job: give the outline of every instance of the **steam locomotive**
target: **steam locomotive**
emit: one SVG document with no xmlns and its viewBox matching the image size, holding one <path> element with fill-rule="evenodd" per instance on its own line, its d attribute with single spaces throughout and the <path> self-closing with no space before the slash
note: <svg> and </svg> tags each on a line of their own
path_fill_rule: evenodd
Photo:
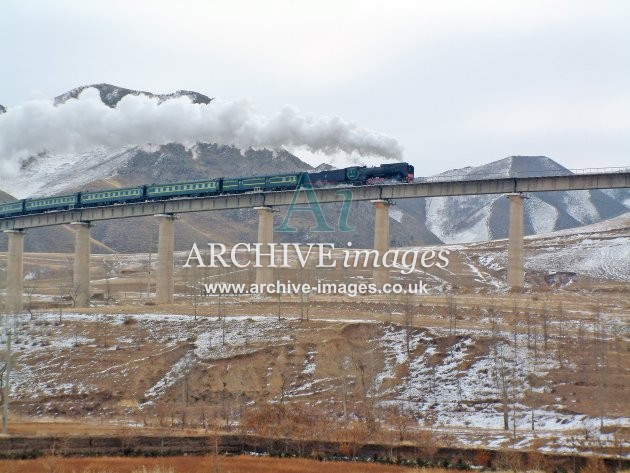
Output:
<svg viewBox="0 0 630 473">
<path fill-rule="evenodd" d="M 146 185 L 135 187 L 81 192 L 65 195 L 21 200 L 9 203 L 0 204 L 0 218 L 12 217 L 29 214 L 70 209 L 169 199 L 183 197 L 200 197 L 251 192 L 293 190 L 303 186 L 321 187 L 343 185 L 372 185 L 399 182 L 412 182 L 414 177 L 414 166 L 404 162 L 380 165 L 375 167 L 360 166 L 316 172 L 301 172 L 263 176 L 224 178 L 196 181 Z"/>
</svg>

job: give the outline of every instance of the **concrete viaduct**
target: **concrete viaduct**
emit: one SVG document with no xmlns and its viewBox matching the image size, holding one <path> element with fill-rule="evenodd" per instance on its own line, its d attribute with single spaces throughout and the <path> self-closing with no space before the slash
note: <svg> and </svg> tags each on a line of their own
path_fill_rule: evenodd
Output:
<svg viewBox="0 0 630 473">
<path fill-rule="evenodd" d="M 259 217 L 258 242 L 264 245 L 273 242 L 273 208 L 295 204 L 309 204 L 308 196 L 306 192 L 282 191 L 278 192 L 255 192 L 240 194 L 165 200 L 58 211 L 0 219 L 0 230 L 8 234 L 6 311 L 15 313 L 23 311 L 23 246 L 26 229 L 65 224 L 75 225 L 75 251 L 73 280 L 76 306 L 83 307 L 89 305 L 90 291 L 89 287 L 90 235 L 91 223 L 96 221 L 147 216 L 154 216 L 159 219 L 158 265 L 157 276 L 156 303 L 165 304 L 173 301 L 174 289 L 173 273 L 174 227 L 175 216 L 180 213 L 247 208 L 257 209 Z M 395 199 L 490 194 L 506 194 L 509 199 L 508 265 L 507 278 L 508 287 L 516 291 L 522 289 L 524 281 L 523 252 L 523 237 L 524 193 L 601 189 L 630 188 L 630 170 L 615 172 L 598 172 L 564 175 L 494 178 L 439 179 L 403 184 L 376 185 L 351 187 L 353 201 L 372 201 L 375 211 L 374 249 L 384 252 L 389 249 L 389 221 L 388 212 L 391 201 Z M 344 197 L 338 193 L 339 187 L 312 189 L 320 204 L 343 201 Z M 381 286 L 388 281 L 389 273 L 385 268 L 374 270 L 375 282 Z M 271 282 L 271 268 L 259 268 L 256 276 L 257 282 Z"/>
</svg>

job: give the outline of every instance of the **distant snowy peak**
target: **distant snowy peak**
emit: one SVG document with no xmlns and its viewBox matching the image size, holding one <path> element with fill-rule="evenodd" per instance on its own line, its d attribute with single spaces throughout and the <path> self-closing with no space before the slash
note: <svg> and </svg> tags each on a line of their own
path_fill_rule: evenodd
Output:
<svg viewBox="0 0 630 473">
<path fill-rule="evenodd" d="M 0 105 L 0 114 L 3 113 L 7 112 L 6 111 L 6 107 L 5 107 L 2 105 Z"/>
<path fill-rule="evenodd" d="M 313 169 L 313 172 L 317 172 L 328 171 L 336 168 L 330 164 L 326 163 L 322 163 Z"/>
<path fill-rule="evenodd" d="M 507 199 L 502 195 L 443 197 L 425 199 L 426 227 L 444 243 L 465 243 L 507 237 L 508 208 Z M 526 234 L 543 233 L 590 224 L 617 216 L 628 211 L 624 203 L 628 193 L 619 191 L 615 193 L 598 190 L 583 190 L 570 192 L 545 192 L 528 194 L 525 204 L 524 227 Z M 511 156 L 485 165 L 452 170 L 442 173 L 438 177 L 463 178 L 479 178 L 529 176 L 552 174 L 568 175 L 572 172 L 549 158 L 542 156 Z"/>
<path fill-rule="evenodd" d="M 82 91 L 88 88 L 93 88 L 98 89 L 102 102 L 111 108 L 115 108 L 119 101 L 127 95 L 145 96 L 151 98 L 157 98 L 159 104 L 167 100 L 184 96 L 189 97 L 193 103 L 208 104 L 213 99 L 197 92 L 182 90 L 169 94 L 155 94 L 150 92 L 133 90 L 109 84 L 102 83 L 100 84 L 86 85 L 75 88 L 55 98 L 54 101 L 56 105 L 64 103 L 69 99 L 78 98 Z"/>
<path fill-rule="evenodd" d="M 456 176 L 463 177 L 511 177 L 533 175 L 537 173 L 544 174 L 552 173 L 563 174 L 571 174 L 571 171 L 546 156 L 511 156 L 506 158 L 480 166 L 474 167 L 468 167 L 450 170 L 437 175 L 439 177 L 452 177 Z"/>
</svg>

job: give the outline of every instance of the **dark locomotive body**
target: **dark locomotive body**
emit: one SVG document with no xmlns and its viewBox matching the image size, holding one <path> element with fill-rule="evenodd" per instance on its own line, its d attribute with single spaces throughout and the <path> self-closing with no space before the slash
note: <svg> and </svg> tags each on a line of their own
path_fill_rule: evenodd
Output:
<svg viewBox="0 0 630 473">
<path fill-rule="evenodd" d="M 111 205 L 186 197 L 195 197 L 252 192 L 292 190 L 304 186 L 318 187 L 346 185 L 369 185 L 393 182 L 413 182 L 415 168 L 407 163 L 392 163 L 374 167 L 362 166 L 308 173 L 304 172 L 263 176 L 212 179 L 200 181 L 147 185 L 136 187 L 82 192 L 66 195 L 23 200 L 0 205 L 0 218 L 51 211 Z"/>
</svg>

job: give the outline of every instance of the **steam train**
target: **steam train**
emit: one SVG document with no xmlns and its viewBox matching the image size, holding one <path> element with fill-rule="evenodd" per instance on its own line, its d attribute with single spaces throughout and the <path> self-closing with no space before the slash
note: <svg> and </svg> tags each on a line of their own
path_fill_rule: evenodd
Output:
<svg viewBox="0 0 630 473">
<path fill-rule="evenodd" d="M 303 186 L 321 187 L 343 185 L 370 185 L 394 182 L 412 182 L 414 177 L 414 167 L 407 163 L 394 163 L 371 167 L 361 166 L 315 172 L 301 172 L 263 176 L 224 178 L 196 181 L 146 185 L 135 187 L 81 192 L 65 195 L 21 200 L 9 203 L 0 204 L 0 218 L 12 217 L 36 213 L 138 202 L 171 199 L 181 197 L 200 197 L 251 192 L 293 190 Z"/>
</svg>

